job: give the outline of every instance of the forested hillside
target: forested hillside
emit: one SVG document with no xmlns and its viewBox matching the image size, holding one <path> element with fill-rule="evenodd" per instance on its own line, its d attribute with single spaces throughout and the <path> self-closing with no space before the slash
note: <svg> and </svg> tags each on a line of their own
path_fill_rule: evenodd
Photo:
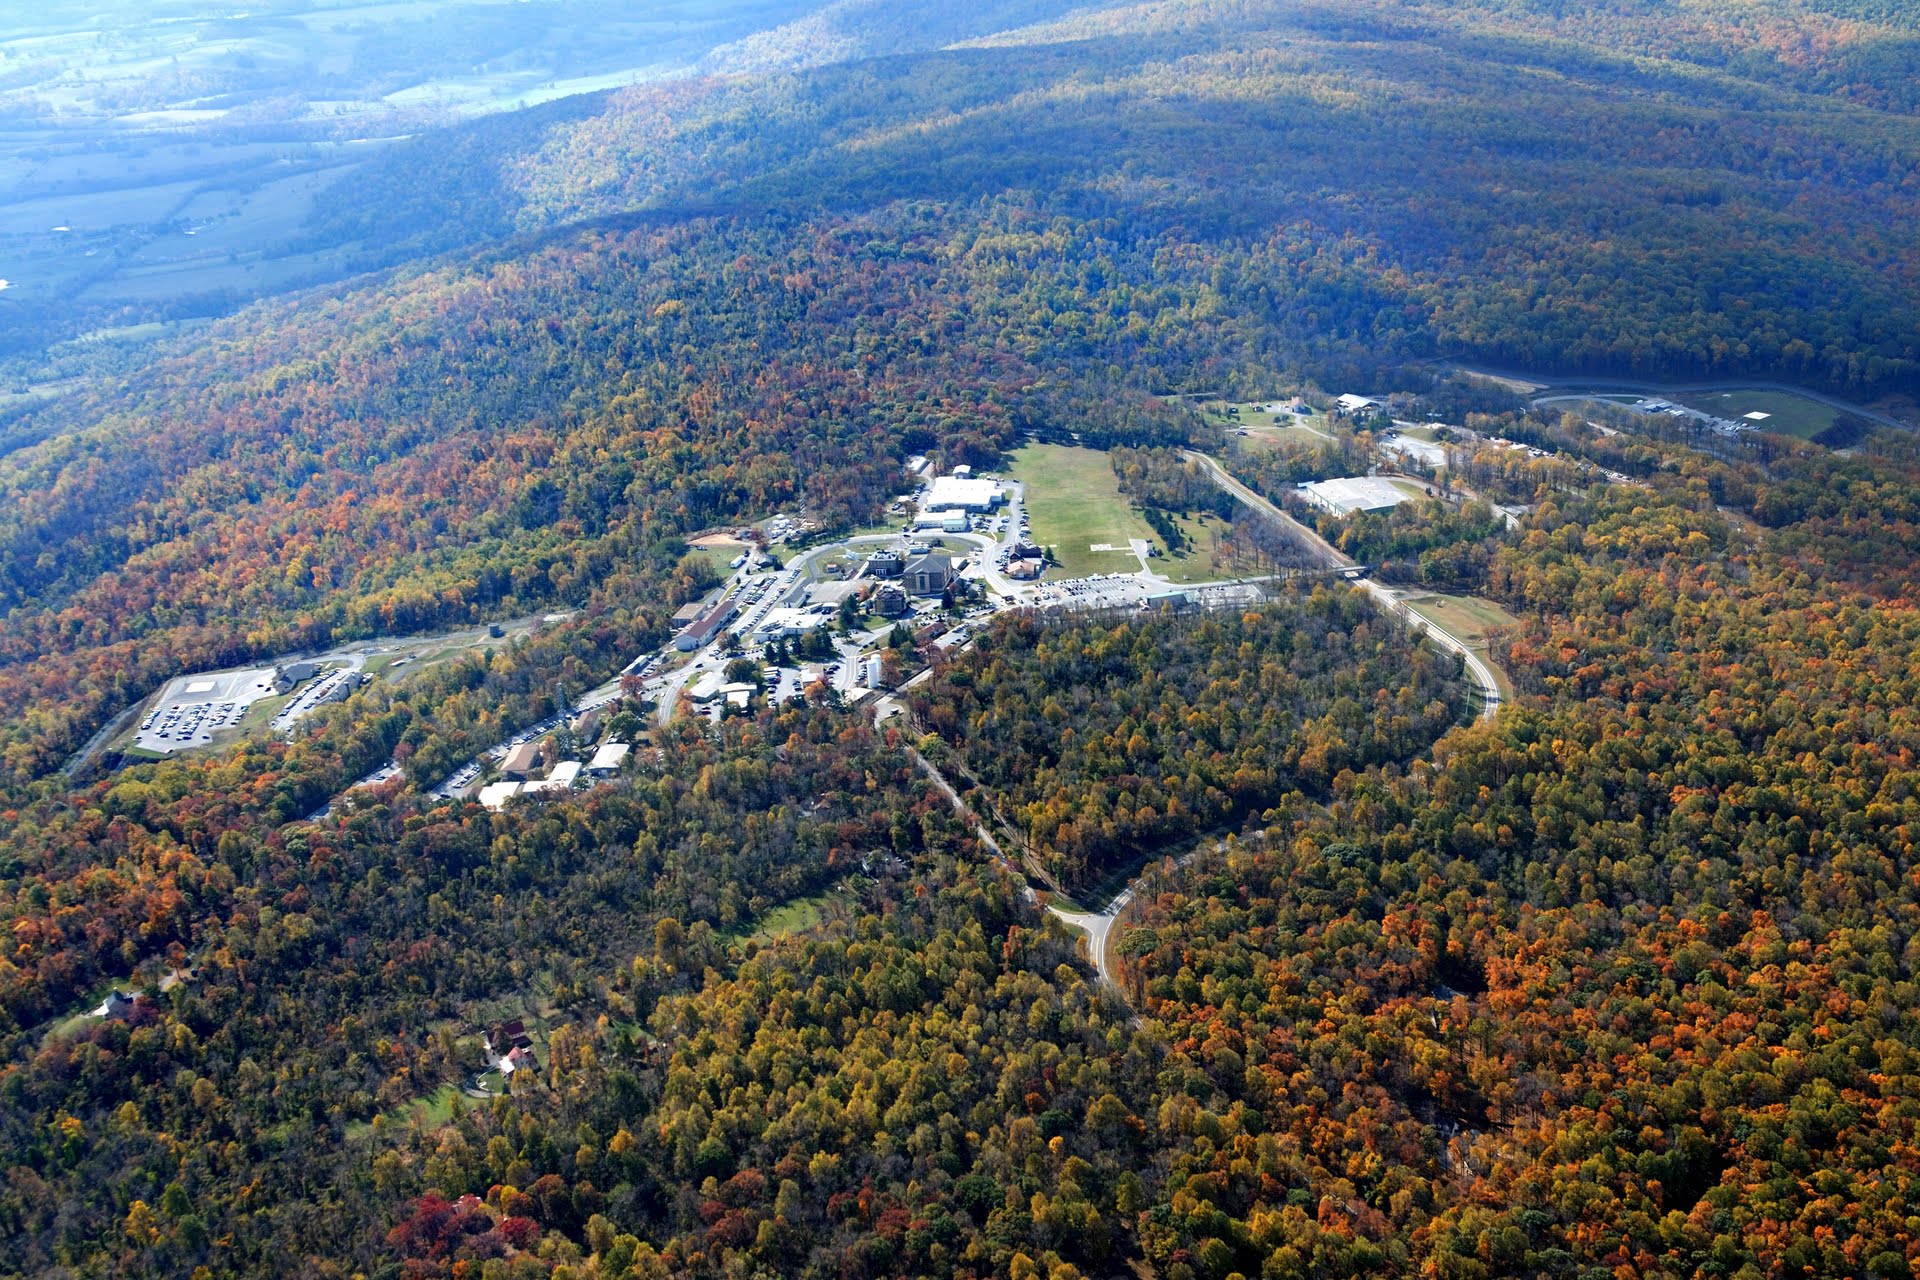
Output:
<svg viewBox="0 0 1920 1280">
<path fill-rule="evenodd" d="M 301 234 L 357 241 L 388 210 L 378 274 L 249 308 L 136 359 L 62 356 L 60 393 L 7 412 L 0 513 L 0 1276 L 504 1278 L 881 1277 L 1910 1277 L 1918 1266 L 1920 963 L 1920 450 L 1912 433 L 1861 425 L 1840 452 L 1774 435 L 1613 429 L 1419 363 L 1448 353 L 1532 368 L 1795 380 L 1866 397 L 1920 390 L 1919 157 L 1911 5 L 1374 5 L 1170 0 L 1137 6 L 983 5 L 968 22 L 1035 23 L 934 51 L 875 58 L 919 9 L 842 0 L 712 76 L 419 136 L 329 198 Z M 855 708 L 823 689 L 710 722 L 620 690 L 634 753 L 615 777 L 498 811 L 429 788 L 669 639 L 673 611 L 717 582 L 689 536 L 786 510 L 840 531 L 880 519 L 915 453 L 995 471 L 1030 437 L 1110 449 L 1117 495 L 1163 512 L 1246 516 L 1175 450 L 1239 447 L 1195 402 L 1355 389 L 1541 449 L 1462 449 L 1446 477 L 1496 502 L 1320 519 L 1324 533 L 1392 578 L 1473 590 L 1519 620 L 1489 642 L 1512 695 L 1477 721 L 1456 660 L 1341 580 L 1274 584 L 1263 608 L 957 621 L 897 635 L 931 675 Z M 75 780 L 56 770 L 94 730 L 177 674 L 365 638 L 552 612 L 550 624 L 371 685 L 282 734 Z M 1298 479 L 1364 473 L 1380 455 L 1346 426 L 1315 443 L 1230 453 L 1242 479 L 1281 501 Z M 1083 894 L 1120 879 L 1136 888 L 1097 966 L 1022 868 Z M 521 1017 L 537 1060 L 488 1088 L 480 1036 Z M 120 987 L 139 997 L 116 1017 L 84 1012 Z"/>
<path fill-rule="evenodd" d="M 337 636 L 427 627 L 582 600 L 615 563 L 729 514 L 803 499 L 830 517 L 864 518 L 892 484 L 887 460 L 957 431 L 995 447 L 1019 427 L 1123 419 L 1164 434 L 1144 394 L 1251 380 L 1278 366 L 1337 380 L 1379 378 L 1392 362 L 1446 350 L 1541 366 L 1701 374 L 1759 369 L 1867 393 L 1914 386 L 1917 126 L 1901 115 L 1672 62 L 1636 62 L 1571 38 L 1520 38 L 1497 23 L 1201 5 L 1119 10 L 969 48 L 772 76 L 696 81 L 423 139 L 342 191 L 329 218 L 381 218 L 405 253 L 518 231 L 536 234 L 480 255 L 246 313 L 190 340 L 146 370 L 38 409 L 17 432 L 53 438 L 0 461 L 4 706 L 12 713 L 11 772 L 42 774 L 117 708 L 183 666 L 256 658 Z"/>
<path fill-rule="evenodd" d="M 1407 631 L 1382 621 L 1363 600 L 1344 591 L 1318 592 L 1287 605 L 1228 617 L 1168 618 L 1051 627 L 1032 620 L 1005 620 L 912 697 L 918 719 L 947 741 L 966 770 L 990 791 L 1045 872 L 1062 885 L 1084 885 L 1131 861 L 1293 800 L 1324 798 L 1339 774 L 1412 758 L 1463 714 L 1457 659 L 1418 648 Z"/>
</svg>

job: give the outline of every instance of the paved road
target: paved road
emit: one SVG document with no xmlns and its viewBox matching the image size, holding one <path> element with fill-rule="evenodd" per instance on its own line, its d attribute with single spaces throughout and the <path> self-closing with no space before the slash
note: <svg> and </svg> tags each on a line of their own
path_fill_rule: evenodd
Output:
<svg viewBox="0 0 1920 1280">
<path fill-rule="evenodd" d="M 1369 579 L 1359 579 L 1358 584 L 1381 611 L 1407 620 L 1448 650 L 1460 655 L 1483 700 L 1481 719 L 1492 719 L 1501 703 L 1501 695 L 1491 667 L 1462 640 L 1436 624 L 1411 612 L 1395 591 Z M 1283 511 L 1261 495 L 1231 476 L 1215 458 L 1189 449 L 1184 456 L 1201 464 L 1218 484 L 1243 503 L 1289 528 L 1331 568 L 1354 568 L 1356 563 L 1335 549 L 1318 534 Z"/>
<path fill-rule="evenodd" d="M 1630 392 L 1665 397 L 1748 390 L 1767 391 L 1796 395 L 1886 426 L 1911 431 L 1916 425 L 1827 393 L 1786 383 L 1735 379 L 1688 383 L 1662 383 L 1639 379 L 1575 376 L 1556 378 L 1549 374 L 1508 371 L 1453 363 L 1449 366 L 1465 372 L 1524 382 L 1541 388 L 1529 402 L 1537 404 L 1577 398 L 1580 391 Z"/>
<path fill-rule="evenodd" d="M 1323 540 L 1318 534 L 1236 479 L 1215 459 L 1203 453 L 1187 449 L 1184 454 L 1188 459 L 1198 462 L 1206 469 L 1217 484 L 1245 504 L 1274 520 L 1298 536 L 1302 544 L 1314 550 L 1323 568 L 1336 569 L 1353 567 L 1355 563 Z"/>
<path fill-rule="evenodd" d="M 1099 912 L 1070 911 L 1050 904 L 1048 909 L 1056 918 L 1086 934 L 1088 947 L 1099 976 L 1118 991 L 1120 987 L 1109 960 L 1109 944 L 1114 926 L 1142 887 L 1159 873 L 1163 864 L 1156 858 Z M 1175 860 L 1176 867 L 1185 867 L 1197 858 L 1203 846 L 1197 846 Z M 1224 842 L 1214 841 L 1216 848 L 1224 847 Z"/>
</svg>

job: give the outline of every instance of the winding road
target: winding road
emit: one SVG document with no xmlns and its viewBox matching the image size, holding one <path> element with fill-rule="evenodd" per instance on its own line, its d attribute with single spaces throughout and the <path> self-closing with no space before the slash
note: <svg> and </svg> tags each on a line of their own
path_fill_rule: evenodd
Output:
<svg viewBox="0 0 1920 1280">
<path fill-rule="evenodd" d="M 1459 655 L 1482 700 L 1480 719 L 1489 721 L 1497 714 L 1502 698 L 1492 667 L 1460 638 L 1412 612 L 1393 590 L 1365 578 L 1355 583 L 1382 612 L 1407 621 L 1443 647 Z M 1134 878 L 1098 912 L 1071 910 L 1048 903 L 1048 913 L 1085 936 L 1088 954 L 1101 980 L 1117 993 L 1122 992 L 1108 953 L 1115 925 L 1141 889 L 1160 870 L 1156 861 Z M 1231 475 L 1214 457 L 1188 450 L 1185 456 L 1203 466 L 1218 485 L 1252 510 L 1288 529 L 1329 571 L 1356 568 L 1357 564 L 1326 542 L 1323 538 Z M 992 833 L 935 765 L 909 746 L 908 753 L 1002 866 L 1017 873 L 1020 869 Z M 874 702 L 873 713 L 876 725 L 906 714 L 904 706 L 890 694 Z M 1198 846 L 1178 859 L 1177 865 L 1187 865 L 1201 852 Z M 1029 901 L 1037 900 L 1033 886 L 1022 876 L 1023 892 Z M 932 673 L 924 672 L 911 683 L 918 683 Z"/>
<path fill-rule="evenodd" d="M 1355 582 L 1382 612 L 1403 619 L 1446 649 L 1460 656 L 1482 699 L 1480 718 L 1488 721 L 1496 714 L 1503 697 L 1491 666 L 1457 636 L 1413 612 L 1394 590 L 1364 577 Z M 1248 507 L 1282 525 L 1330 569 L 1358 568 L 1357 563 L 1345 556 L 1311 529 L 1235 478 L 1213 457 L 1189 449 L 1184 456 L 1202 465 L 1218 485 Z"/>
<path fill-rule="evenodd" d="M 1661 383 L 1642 379 L 1579 375 L 1557 378 L 1550 374 L 1472 366 L 1450 360 L 1436 362 L 1460 372 L 1528 385 L 1537 389 L 1524 394 L 1532 405 L 1593 398 L 1581 392 L 1628 393 L 1669 397 L 1739 391 L 1761 391 L 1791 394 L 1894 429 L 1913 430 L 1915 425 L 1863 405 L 1818 390 L 1782 382 L 1735 379 L 1685 383 Z"/>
</svg>

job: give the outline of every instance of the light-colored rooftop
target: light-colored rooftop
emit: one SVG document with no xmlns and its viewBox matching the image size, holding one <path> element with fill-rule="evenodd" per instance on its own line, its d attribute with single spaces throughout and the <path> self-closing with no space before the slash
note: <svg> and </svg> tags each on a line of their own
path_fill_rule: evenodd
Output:
<svg viewBox="0 0 1920 1280">
<path fill-rule="evenodd" d="M 521 783 L 512 781 L 493 783 L 483 787 L 479 794 L 479 802 L 488 810 L 498 812 L 503 808 L 508 800 L 520 792 Z"/>
<path fill-rule="evenodd" d="M 1339 514 L 1385 510 L 1409 500 L 1409 494 L 1388 481 L 1377 477 L 1347 477 L 1303 484 L 1299 488 L 1313 502 Z"/>
<path fill-rule="evenodd" d="M 594 772 L 617 770 L 630 752 L 631 748 L 629 744 L 620 742 L 610 742 L 602 745 L 597 749 L 588 766 L 589 771 Z"/>
<path fill-rule="evenodd" d="M 929 512 L 955 509 L 970 510 L 989 510 L 1003 499 L 1004 491 L 998 483 L 988 480 L 946 476 L 933 480 L 921 504 L 921 510 Z"/>
<path fill-rule="evenodd" d="M 754 630 L 757 635 L 776 636 L 790 632 L 802 633 L 816 629 L 833 621 L 832 613 L 820 613 L 809 607 L 778 606 L 769 610 L 764 618 Z"/>
</svg>

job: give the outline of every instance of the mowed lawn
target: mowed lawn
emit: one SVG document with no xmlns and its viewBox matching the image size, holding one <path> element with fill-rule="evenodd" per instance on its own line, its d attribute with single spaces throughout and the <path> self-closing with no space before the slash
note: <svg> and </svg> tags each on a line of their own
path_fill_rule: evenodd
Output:
<svg viewBox="0 0 1920 1280">
<path fill-rule="evenodd" d="M 1282 443 L 1295 448 L 1311 448 L 1330 442 L 1333 438 L 1327 419 L 1321 414 L 1296 415 L 1290 412 L 1268 413 L 1254 403 L 1236 405 L 1240 412 L 1238 417 L 1229 417 L 1220 413 L 1208 413 L 1209 419 L 1225 428 L 1231 438 L 1243 447 L 1255 449 L 1270 449 Z"/>
<path fill-rule="evenodd" d="M 1690 407 L 1725 418 L 1740 419 L 1750 412 L 1764 412 L 1771 416 L 1756 424 L 1759 429 L 1770 433 L 1809 439 L 1830 427 L 1837 416 L 1835 410 L 1812 400 L 1788 393 L 1754 390 L 1690 396 L 1681 401 Z"/>
<path fill-rule="evenodd" d="M 1162 554 L 1151 562 L 1152 571 L 1176 583 L 1199 583 L 1233 576 L 1241 570 L 1219 545 L 1231 528 L 1231 524 L 1210 513 L 1195 515 L 1177 515 L 1173 517 L 1187 542 L 1186 550 L 1178 556 L 1167 555 L 1165 545 L 1160 543 Z M 1249 565 L 1245 571 L 1250 573 L 1259 571 Z"/>
<path fill-rule="evenodd" d="M 1150 526 L 1120 491 L 1106 451 L 1069 446 L 1030 444 L 1015 452 L 1010 476 L 1025 485 L 1025 503 L 1034 543 L 1052 547 L 1061 570 L 1050 576 L 1079 577 L 1094 573 L 1138 571 L 1140 561 L 1128 551 L 1129 539 L 1139 538 L 1159 546 Z M 1090 547 L 1104 543 L 1118 551 L 1094 552 Z"/>
<path fill-rule="evenodd" d="M 1410 591 L 1401 598 L 1411 611 L 1455 636 L 1483 657 L 1488 658 L 1503 697 L 1512 698 L 1513 691 L 1505 673 L 1491 658 L 1487 641 L 1489 632 L 1517 624 L 1517 619 L 1493 602 L 1476 597 Z"/>
</svg>

